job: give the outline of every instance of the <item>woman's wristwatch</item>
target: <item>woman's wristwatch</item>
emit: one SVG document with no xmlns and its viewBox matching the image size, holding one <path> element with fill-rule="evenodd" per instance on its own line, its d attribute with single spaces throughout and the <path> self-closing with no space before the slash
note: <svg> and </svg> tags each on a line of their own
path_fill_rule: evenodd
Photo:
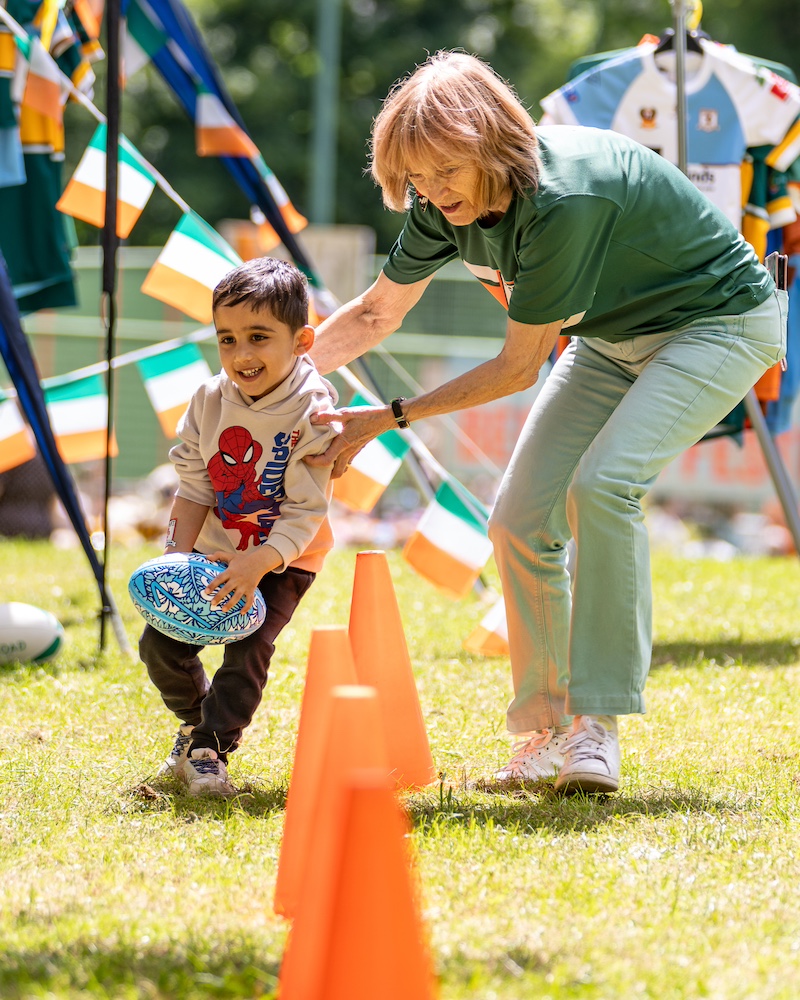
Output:
<svg viewBox="0 0 800 1000">
<path fill-rule="evenodd" d="M 401 404 L 405 401 L 406 397 L 398 397 L 391 400 L 391 406 L 393 414 L 399 428 L 405 429 L 409 427 L 410 424 L 403 412 Z"/>
</svg>

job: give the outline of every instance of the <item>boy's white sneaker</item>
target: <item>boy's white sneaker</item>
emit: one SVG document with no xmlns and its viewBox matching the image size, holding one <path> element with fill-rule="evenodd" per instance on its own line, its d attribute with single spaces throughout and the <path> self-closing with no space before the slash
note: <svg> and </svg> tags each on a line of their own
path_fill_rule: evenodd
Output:
<svg viewBox="0 0 800 1000">
<path fill-rule="evenodd" d="M 159 769 L 158 776 L 171 775 L 175 776 L 187 757 L 194 726 L 181 724 L 176 735 L 174 745 L 168 756 Z"/>
<path fill-rule="evenodd" d="M 505 784 L 512 784 L 516 782 L 537 781 L 558 774 L 564 762 L 564 748 L 570 736 L 569 727 L 556 727 L 540 730 L 529 734 L 513 745 L 513 755 L 509 763 L 494 774 L 494 783 Z"/>
<path fill-rule="evenodd" d="M 190 794 L 195 796 L 206 795 L 233 796 L 237 794 L 236 790 L 229 781 L 226 765 L 212 748 L 201 747 L 193 749 L 177 772 L 177 776 L 186 784 Z"/>
<path fill-rule="evenodd" d="M 618 790 L 620 771 L 620 753 L 616 717 L 605 715 L 584 715 L 574 717 L 572 733 L 564 746 L 564 761 L 555 784 L 555 790 L 563 792 L 609 793 Z"/>
</svg>

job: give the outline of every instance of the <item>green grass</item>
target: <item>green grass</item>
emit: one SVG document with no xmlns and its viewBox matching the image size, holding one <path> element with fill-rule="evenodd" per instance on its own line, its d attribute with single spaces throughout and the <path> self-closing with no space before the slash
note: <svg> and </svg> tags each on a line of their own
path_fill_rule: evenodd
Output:
<svg viewBox="0 0 800 1000">
<path fill-rule="evenodd" d="M 503 715 L 510 693 L 508 662 L 469 656 L 460 645 L 485 612 L 475 599 L 452 603 L 414 575 L 395 552 L 389 555 L 435 762 L 448 784 L 405 797 L 442 999 L 524 1000 L 528 998 L 794 1000 L 800 995 L 800 759 L 797 599 L 800 570 L 797 560 L 684 561 L 656 552 L 653 568 L 656 603 L 654 664 L 647 690 L 649 714 L 622 719 L 623 785 L 611 798 L 555 798 L 548 786 L 507 796 L 469 790 L 466 781 L 488 775 L 509 755 Z M 280 642 L 264 702 L 231 765 L 232 779 L 249 793 L 232 802 L 197 800 L 154 780 L 154 771 L 170 747 L 175 726 L 138 662 L 122 657 L 110 633 L 105 654 L 98 655 L 97 593 L 80 551 L 59 552 L 44 544 L 0 541 L 0 600 L 21 600 L 53 610 L 66 627 L 70 644 L 52 664 L 0 666 L 0 995 L 3 1000 L 101 998 L 192 999 L 273 997 L 288 925 L 271 910 L 275 875 L 310 629 L 317 624 L 347 624 L 355 551 L 336 551 Z M 157 549 L 112 552 L 111 581 L 133 646 L 141 624 L 127 601 L 125 583 L 131 570 Z"/>
</svg>

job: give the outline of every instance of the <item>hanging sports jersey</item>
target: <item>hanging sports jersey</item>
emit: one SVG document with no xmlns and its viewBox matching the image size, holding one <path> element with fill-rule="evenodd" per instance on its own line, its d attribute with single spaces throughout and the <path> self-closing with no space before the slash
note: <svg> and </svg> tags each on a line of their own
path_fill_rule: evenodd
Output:
<svg viewBox="0 0 800 1000">
<path fill-rule="evenodd" d="M 741 229 L 742 221 L 741 165 L 748 147 L 767 145 L 772 148 L 784 143 L 800 113 L 800 88 L 725 46 L 701 38 L 701 53 L 687 52 L 685 93 L 687 108 L 687 171 L 691 180 Z M 673 163 L 678 163 L 677 96 L 674 50 L 656 54 L 656 44 L 650 41 L 587 71 L 540 101 L 549 121 L 558 124 L 577 124 L 613 129 L 655 150 Z M 793 131 L 771 165 L 782 171 L 800 154 L 800 133 L 795 140 Z"/>
</svg>

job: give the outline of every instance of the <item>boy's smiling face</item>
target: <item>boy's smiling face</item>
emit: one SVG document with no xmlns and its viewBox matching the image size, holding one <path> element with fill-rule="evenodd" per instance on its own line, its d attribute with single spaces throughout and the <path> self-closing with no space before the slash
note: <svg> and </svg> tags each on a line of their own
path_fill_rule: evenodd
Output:
<svg viewBox="0 0 800 1000">
<path fill-rule="evenodd" d="M 307 325 L 294 332 L 288 325 L 277 320 L 268 309 L 253 310 L 247 302 L 234 305 L 220 305 L 213 311 L 221 364 L 227 376 L 253 399 L 260 399 L 279 385 L 291 372 L 297 356 L 307 353 L 314 341 L 314 329 Z"/>
</svg>

